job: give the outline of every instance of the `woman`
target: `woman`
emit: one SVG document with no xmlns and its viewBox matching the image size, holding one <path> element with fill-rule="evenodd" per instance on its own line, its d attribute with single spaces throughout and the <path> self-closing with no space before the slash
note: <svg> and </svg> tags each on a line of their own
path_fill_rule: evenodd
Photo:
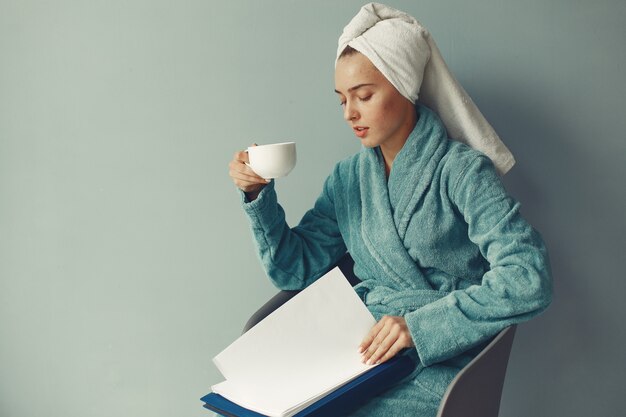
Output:
<svg viewBox="0 0 626 417">
<path fill-rule="evenodd" d="M 378 321 L 360 345 L 364 363 L 384 362 L 405 348 L 419 364 L 412 374 L 379 397 L 370 399 L 352 414 L 366 416 L 435 415 L 445 389 L 456 373 L 498 332 L 509 325 L 529 319 L 544 310 L 551 301 L 551 281 L 546 249 L 538 233 L 520 216 L 519 205 L 506 192 L 497 174 L 511 167 L 512 157 L 448 71 L 427 31 L 412 17 L 383 5 L 374 3 L 365 5 L 345 29 L 340 39 L 335 72 L 335 90 L 343 108 L 343 116 L 363 145 L 360 153 L 339 162 L 328 178 L 315 205 L 293 229 L 286 224 L 283 210 L 278 204 L 273 182 L 264 181 L 246 166 L 247 153 L 237 152 L 230 164 L 230 176 L 242 192 L 244 209 L 249 217 L 263 265 L 274 284 L 282 289 L 302 289 L 320 277 L 348 250 L 355 262 L 354 273 L 363 281 L 354 288 Z M 457 131 L 476 149 L 448 138 L 448 131 Z M 439 115 L 417 100 L 419 95 L 440 108 Z"/>
</svg>

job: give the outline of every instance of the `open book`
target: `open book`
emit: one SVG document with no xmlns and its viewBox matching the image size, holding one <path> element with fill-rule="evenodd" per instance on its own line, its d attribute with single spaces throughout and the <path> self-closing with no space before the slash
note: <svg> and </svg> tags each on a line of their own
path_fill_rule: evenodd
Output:
<svg viewBox="0 0 626 417">
<path fill-rule="evenodd" d="M 292 416 L 355 378 L 377 366 L 361 364 L 361 356 L 357 350 L 360 343 L 376 322 L 371 314 L 338 268 L 335 268 L 302 291 L 247 332 L 215 357 L 213 361 L 226 380 L 213 386 L 212 391 L 240 406 L 263 415 L 279 417 Z"/>
</svg>

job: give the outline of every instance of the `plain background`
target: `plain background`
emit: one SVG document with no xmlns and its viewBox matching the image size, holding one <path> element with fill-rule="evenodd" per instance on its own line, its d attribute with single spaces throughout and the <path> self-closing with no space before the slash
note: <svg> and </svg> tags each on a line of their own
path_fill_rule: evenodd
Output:
<svg viewBox="0 0 626 417">
<path fill-rule="evenodd" d="M 237 193 L 226 171 L 233 152 L 255 142 L 297 141 L 299 162 L 292 174 L 276 185 L 292 226 L 314 202 L 335 162 L 359 150 L 359 144 L 342 119 L 333 81 L 333 64 L 337 37 L 362 4 L 356 1 L 181 1 L 129 0 L 63 1 L 0 0 L 0 416 L 129 417 L 207 416 L 199 400 L 221 378 L 210 359 L 237 337 L 248 316 L 275 292 L 260 267 Z M 509 191 L 522 203 L 523 213 L 545 238 L 550 251 L 555 282 L 555 299 L 548 312 L 518 329 L 503 396 L 501 417 L 623 416 L 626 277 L 624 273 L 626 240 L 625 205 L 626 3 L 622 0 L 474 0 L 389 1 L 418 18 L 433 34 L 450 67 L 513 152 L 518 163 L 504 179 Z"/>
</svg>

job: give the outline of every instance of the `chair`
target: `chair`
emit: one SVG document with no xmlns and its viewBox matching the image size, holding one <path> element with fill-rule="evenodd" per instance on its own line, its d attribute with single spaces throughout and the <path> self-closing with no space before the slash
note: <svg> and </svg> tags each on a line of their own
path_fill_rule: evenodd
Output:
<svg viewBox="0 0 626 417">
<path fill-rule="evenodd" d="M 500 401 L 509 357 L 516 329 L 516 324 L 503 330 L 469 363 L 457 374 L 448 387 L 441 401 L 437 417 L 497 417 L 499 413 Z"/>
<path fill-rule="evenodd" d="M 437 417 L 497 417 L 499 413 L 500 401 L 509 357 L 516 329 L 515 324 L 503 330 L 471 361 L 457 374 L 448 387 L 439 406 Z M 273 297 L 250 317 L 244 328 L 244 333 L 298 293 L 300 291 L 281 291 Z M 337 264 L 348 280 L 353 286 L 360 282 L 353 272 L 354 262 L 348 253 Z"/>
</svg>

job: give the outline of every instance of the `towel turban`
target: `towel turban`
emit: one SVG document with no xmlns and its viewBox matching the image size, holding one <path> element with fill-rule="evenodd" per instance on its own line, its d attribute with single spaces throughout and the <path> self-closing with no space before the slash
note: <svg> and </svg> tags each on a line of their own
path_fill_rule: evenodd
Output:
<svg viewBox="0 0 626 417">
<path fill-rule="evenodd" d="M 513 156 L 463 88 L 449 70 L 429 32 L 413 17 L 403 12 L 379 3 L 369 3 L 362 7 L 355 17 L 345 27 L 338 41 L 338 45 L 336 63 L 344 49 L 349 46 L 366 56 L 372 63 L 398 91 L 402 95 L 413 103 L 419 101 L 436 112 L 444 124 L 451 138 L 463 142 L 487 155 L 494 163 L 496 168 L 502 176 L 516 163 Z"/>
</svg>

